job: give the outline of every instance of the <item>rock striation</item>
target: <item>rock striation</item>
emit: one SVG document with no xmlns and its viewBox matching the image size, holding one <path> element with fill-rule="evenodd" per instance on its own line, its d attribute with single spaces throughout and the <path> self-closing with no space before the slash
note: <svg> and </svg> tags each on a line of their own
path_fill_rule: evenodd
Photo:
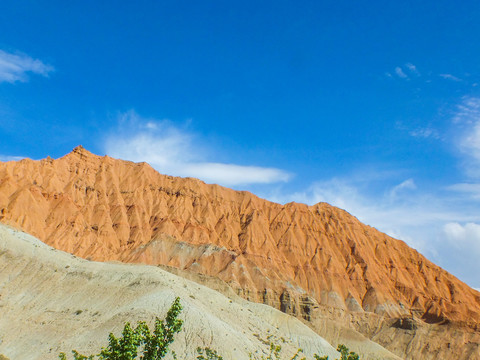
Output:
<svg viewBox="0 0 480 360">
<path fill-rule="evenodd" d="M 405 244 L 361 222 L 345 211 L 325 203 L 310 206 L 294 203 L 283 205 L 266 201 L 248 192 L 236 191 L 216 185 L 210 185 L 196 179 L 161 175 L 146 163 L 136 163 L 94 155 L 80 146 L 62 158 L 0 163 L 0 222 L 18 227 L 56 248 L 91 260 L 169 265 L 222 279 L 246 299 L 268 304 L 309 321 L 316 308 L 320 306 L 357 314 L 370 313 L 397 320 L 397 327 L 405 331 L 413 326 L 409 318 L 428 324 L 450 324 L 476 332 L 480 331 L 480 294 Z"/>
<path fill-rule="evenodd" d="M 300 346 L 310 359 L 316 353 L 337 358 L 338 354 L 330 344 L 297 319 L 265 305 L 249 302 L 234 295 L 227 297 L 206 287 L 167 272 L 153 266 L 125 264 L 111 264 L 88 261 L 54 249 L 31 236 L 0 224 L 0 282 L 2 286 L 0 328 L 0 352 L 12 359 L 31 360 L 57 360 L 60 352 L 70 353 L 73 348 L 84 354 L 98 354 L 102 347 L 108 346 L 108 334 L 113 331 L 118 337 L 126 322 L 146 321 L 151 328 L 156 317 L 164 318 L 175 297 L 179 296 L 183 309 L 179 317 L 184 321 L 183 329 L 175 337 L 173 349 L 181 359 L 197 359 L 196 347 L 212 347 L 227 359 L 248 360 L 250 353 L 255 354 L 255 359 L 268 355 L 270 341 L 282 344 L 284 355 L 293 355 Z M 396 360 L 400 358 L 373 344 L 366 344 L 375 358 Z"/>
</svg>

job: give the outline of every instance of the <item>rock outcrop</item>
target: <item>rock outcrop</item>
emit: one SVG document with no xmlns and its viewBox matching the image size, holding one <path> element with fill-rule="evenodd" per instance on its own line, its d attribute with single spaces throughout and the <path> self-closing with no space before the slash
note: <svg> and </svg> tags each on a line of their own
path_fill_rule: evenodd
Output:
<svg viewBox="0 0 480 360">
<path fill-rule="evenodd" d="M 101 348 L 108 346 L 108 333 L 113 332 L 119 336 L 126 322 L 146 321 L 151 328 L 156 317 L 164 318 L 175 297 L 179 296 L 183 309 L 179 317 L 184 321 L 183 330 L 176 334 L 173 349 L 181 359 L 196 359 L 196 347 L 209 347 L 215 349 L 227 359 L 248 360 L 250 352 L 258 357 L 268 354 L 269 341 L 281 343 L 285 355 L 293 355 L 300 346 L 310 358 L 316 353 L 336 358 L 338 354 L 331 345 L 298 320 L 270 307 L 246 301 L 235 295 L 228 297 L 206 287 L 152 266 L 124 264 L 110 264 L 87 261 L 49 247 L 31 236 L 0 224 L 0 279 L 1 289 L 0 306 L 2 313 L 0 320 L 0 352 L 12 359 L 31 360 L 56 360 L 61 351 L 69 354 L 73 348 L 82 353 L 98 354 Z M 390 360 L 399 360 L 396 356 L 370 342 L 366 345 L 374 355 Z"/>
<path fill-rule="evenodd" d="M 116 260 L 124 262 L 167 265 L 217 277 L 225 281 L 244 298 L 269 305 L 310 321 L 316 308 L 325 307 L 359 315 L 369 313 L 395 320 L 396 328 L 406 332 L 411 327 L 409 318 L 424 324 L 450 324 L 476 332 L 480 331 L 480 294 L 399 240 L 394 239 L 361 222 L 345 211 L 325 203 L 310 206 L 294 203 L 282 205 L 261 199 L 248 192 L 236 191 L 216 185 L 208 185 L 197 179 L 161 175 L 146 163 L 135 163 L 94 155 L 79 146 L 69 154 L 57 160 L 49 158 L 40 161 L 24 160 L 17 162 L 0 163 L 0 221 L 20 228 L 54 247 L 87 259 L 102 261 Z"/>
</svg>

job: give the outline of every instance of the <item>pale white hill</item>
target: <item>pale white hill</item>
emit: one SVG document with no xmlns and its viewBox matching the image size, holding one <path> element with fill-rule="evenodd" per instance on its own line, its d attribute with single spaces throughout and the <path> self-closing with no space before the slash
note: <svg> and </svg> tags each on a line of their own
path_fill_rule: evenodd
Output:
<svg viewBox="0 0 480 360">
<path fill-rule="evenodd" d="M 152 324 L 156 316 L 163 317 L 176 296 L 180 297 L 184 309 L 180 317 L 184 320 L 184 328 L 177 336 L 173 348 L 182 359 L 195 359 L 194 351 L 197 346 L 206 346 L 216 349 L 227 359 L 248 359 L 248 353 L 260 355 L 268 350 L 265 340 L 269 337 L 283 346 L 285 356 L 293 354 L 299 346 L 309 356 L 315 353 L 329 355 L 333 360 L 339 355 L 331 345 L 298 320 L 268 306 L 249 302 L 233 295 L 229 298 L 211 289 L 153 266 L 91 262 L 51 248 L 32 236 L 0 224 L 0 353 L 8 356 L 11 360 L 56 359 L 60 351 L 69 352 L 72 348 L 84 353 L 98 353 L 102 346 L 106 346 L 108 333 L 112 331 L 119 335 L 126 320 L 135 323 L 140 319 Z"/>
</svg>

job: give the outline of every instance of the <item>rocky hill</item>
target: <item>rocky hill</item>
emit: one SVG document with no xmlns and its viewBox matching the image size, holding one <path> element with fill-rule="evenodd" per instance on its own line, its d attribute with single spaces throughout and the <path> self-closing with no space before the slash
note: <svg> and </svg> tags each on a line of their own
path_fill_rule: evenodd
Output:
<svg viewBox="0 0 480 360">
<path fill-rule="evenodd" d="M 11 359 L 40 360 L 57 359 L 60 352 L 70 353 L 73 348 L 83 353 L 97 353 L 108 344 L 108 333 L 113 332 L 118 336 L 121 332 L 125 322 L 147 321 L 150 326 L 157 315 L 162 319 L 176 296 L 180 297 L 183 308 L 180 318 L 184 321 L 183 330 L 177 334 L 173 347 L 180 359 L 194 359 L 196 347 L 210 347 L 217 350 L 227 359 L 248 360 L 250 352 L 259 356 L 268 352 L 267 336 L 282 345 L 285 355 L 292 355 L 300 346 L 308 356 L 318 353 L 334 357 L 339 355 L 331 345 L 298 320 L 267 306 L 248 302 L 234 295 L 227 297 L 206 287 L 151 266 L 140 265 L 99 263 L 87 261 L 49 247 L 33 237 L 0 224 L 0 277 L 1 289 L 0 306 L 2 313 L 0 320 L 0 351 Z M 379 356 L 394 360 L 399 359 L 372 342 L 368 347 Z"/>
<path fill-rule="evenodd" d="M 459 354 L 468 347 L 467 355 L 478 354 L 479 359 L 480 294 L 428 260 L 403 242 L 392 238 L 362 223 L 349 213 L 325 203 L 310 206 L 294 203 L 282 205 L 263 200 L 250 193 L 236 191 L 215 185 L 208 185 L 199 180 L 161 175 L 146 163 L 135 163 L 94 155 L 80 146 L 58 160 L 48 158 L 40 161 L 24 160 L 17 162 L 0 163 L 0 221 L 20 228 L 54 247 L 87 259 L 164 265 L 220 278 L 246 299 L 264 303 L 309 321 L 312 327 L 322 332 L 319 318 L 338 312 L 346 323 L 370 338 L 377 337 L 382 344 L 390 341 L 382 336 L 392 329 L 404 332 L 397 335 L 404 340 L 391 349 L 403 357 L 415 359 L 420 353 Z M 453 340 L 449 343 L 430 341 L 431 331 L 407 332 L 435 324 Z"/>
</svg>

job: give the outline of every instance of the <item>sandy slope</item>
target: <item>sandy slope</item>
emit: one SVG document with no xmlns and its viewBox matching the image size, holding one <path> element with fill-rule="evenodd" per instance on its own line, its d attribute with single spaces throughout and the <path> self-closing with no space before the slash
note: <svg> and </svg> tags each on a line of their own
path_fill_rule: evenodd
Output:
<svg viewBox="0 0 480 360">
<path fill-rule="evenodd" d="M 12 359 L 55 359 L 58 353 L 75 348 L 83 352 L 95 352 L 106 344 L 107 334 L 111 331 L 120 331 L 124 321 L 146 320 L 151 323 L 156 315 L 163 316 L 176 295 L 180 296 L 184 307 L 181 317 L 185 320 L 184 330 L 179 334 L 174 347 L 178 354 L 188 359 L 194 359 L 192 351 L 198 346 L 209 346 L 217 349 L 228 359 L 247 359 L 250 352 L 259 353 L 267 349 L 262 340 L 270 336 L 280 342 L 281 337 L 288 340 L 283 346 L 287 353 L 292 353 L 298 347 L 303 347 L 308 355 L 314 352 L 335 356 L 336 352 L 327 342 L 299 321 L 268 306 L 251 303 L 237 297 L 230 299 L 215 291 L 152 266 L 99 263 L 87 261 L 49 247 L 31 236 L 0 225 L 0 352 Z"/>
</svg>

